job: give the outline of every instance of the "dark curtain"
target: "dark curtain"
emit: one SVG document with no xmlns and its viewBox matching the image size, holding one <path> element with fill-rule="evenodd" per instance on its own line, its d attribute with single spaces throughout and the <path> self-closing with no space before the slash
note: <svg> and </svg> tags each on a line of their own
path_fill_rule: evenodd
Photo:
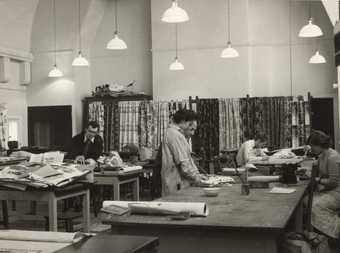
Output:
<svg viewBox="0 0 340 253">
<path fill-rule="evenodd" d="M 250 98 L 248 97 L 240 99 L 242 128 L 243 129 L 244 141 L 248 139 L 255 138 L 260 132 L 267 136 L 268 147 L 271 149 L 277 149 L 291 146 L 291 107 L 290 105 L 291 97 L 256 97 Z"/>
<path fill-rule="evenodd" d="M 215 156 L 219 154 L 219 104 L 218 99 L 199 99 L 197 102 L 198 126 L 196 133 L 193 139 L 193 147 L 195 152 L 202 155 L 205 160 L 211 160 Z"/>
</svg>

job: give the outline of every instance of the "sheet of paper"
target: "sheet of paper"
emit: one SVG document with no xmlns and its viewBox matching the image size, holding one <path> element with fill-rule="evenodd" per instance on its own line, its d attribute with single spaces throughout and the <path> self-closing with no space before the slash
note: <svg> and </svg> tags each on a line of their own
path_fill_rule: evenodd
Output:
<svg viewBox="0 0 340 253">
<path fill-rule="evenodd" d="M 30 158 L 29 162 L 32 163 L 42 163 L 43 159 L 43 154 L 32 154 L 30 157 Z"/>
<path fill-rule="evenodd" d="M 57 151 L 53 152 L 48 152 L 44 153 L 43 158 L 43 163 L 47 164 L 51 164 L 58 165 L 62 164 L 64 159 L 64 153 L 62 152 Z"/>
<path fill-rule="evenodd" d="M 0 252 L 19 253 L 51 253 L 61 249 L 70 245 L 70 243 L 66 243 L 44 242 L 38 242 L 26 241 L 4 240 L 0 240 Z"/>
<path fill-rule="evenodd" d="M 294 192 L 297 190 L 294 188 L 289 188 L 277 187 L 273 187 L 270 192 L 270 193 L 281 194 L 289 194 Z"/>
</svg>

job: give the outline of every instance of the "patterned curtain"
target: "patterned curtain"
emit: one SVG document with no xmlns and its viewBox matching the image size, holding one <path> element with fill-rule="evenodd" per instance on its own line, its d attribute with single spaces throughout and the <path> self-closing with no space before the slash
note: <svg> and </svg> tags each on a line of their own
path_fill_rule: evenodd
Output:
<svg viewBox="0 0 340 253">
<path fill-rule="evenodd" d="M 297 147 L 303 145 L 305 145 L 307 139 L 310 134 L 311 129 L 310 122 L 309 104 L 308 100 L 301 96 L 299 97 L 295 97 L 291 103 L 292 111 L 292 145 L 293 147 Z"/>
<path fill-rule="evenodd" d="M 263 106 L 262 117 L 263 123 L 262 128 L 264 132 L 268 138 L 268 147 L 272 149 L 276 149 L 280 148 L 291 147 L 291 116 L 290 97 L 269 97 L 267 98 L 263 98 Z"/>
<path fill-rule="evenodd" d="M 0 151 L 3 149 L 7 148 L 8 136 L 8 121 L 7 110 L 4 105 L 0 105 Z"/>
<path fill-rule="evenodd" d="M 240 99 L 219 99 L 219 138 L 220 150 L 223 150 L 239 148 L 241 146 L 243 137 L 242 136 L 240 114 Z"/>
<path fill-rule="evenodd" d="M 89 104 L 89 108 L 88 121 L 97 121 L 100 127 L 99 131 L 99 135 L 102 137 L 104 137 L 105 122 L 104 117 L 104 106 L 102 102 L 93 102 Z"/>
<path fill-rule="evenodd" d="M 153 117 L 152 123 L 153 125 L 152 132 L 153 130 L 153 137 L 152 146 L 154 149 L 158 149 L 161 144 L 162 139 L 163 140 L 166 130 L 167 129 L 170 122 L 170 116 L 169 103 L 167 102 L 159 102 L 153 101 L 149 103 L 152 105 Z"/>
<path fill-rule="evenodd" d="M 241 113 L 241 117 L 244 139 L 254 138 L 257 134 L 262 133 L 268 137 L 268 148 L 275 149 L 291 146 L 291 116 L 292 114 L 290 104 L 291 97 L 257 97 L 251 98 L 247 97 L 240 100 Z"/>
<path fill-rule="evenodd" d="M 199 99 L 197 104 L 198 122 L 198 128 L 196 133 L 193 139 L 193 147 L 195 152 L 203 155 L 206 160 L 211 160 L 215 156 L 219 154 L 219 103 L 218 99 Z"/>
<path fill-rule="evenodd" d="M 119 150 L 123 150 L 121 149 L 128 144 L 135 144 L 138 148 L 139 146 L 139 126 L 140 114 L 139 116 L 140 111 L 139 108 L 141 101 L 125 101 L 123 102 L 119 102 L 118 105 L 118 112 L 120 116 L 119 139 Z"/>
</svg>

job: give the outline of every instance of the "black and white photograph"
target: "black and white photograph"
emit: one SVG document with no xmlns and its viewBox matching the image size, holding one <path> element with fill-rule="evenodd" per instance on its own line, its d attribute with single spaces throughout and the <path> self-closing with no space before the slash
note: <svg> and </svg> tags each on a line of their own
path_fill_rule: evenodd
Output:
<svg viewBox="0 0 340 253">
<path fill-rule="evenodd" d="M 0 0 L 0 253 L 340 253 L 340 1 L 336 0 Z"/>
</svg>

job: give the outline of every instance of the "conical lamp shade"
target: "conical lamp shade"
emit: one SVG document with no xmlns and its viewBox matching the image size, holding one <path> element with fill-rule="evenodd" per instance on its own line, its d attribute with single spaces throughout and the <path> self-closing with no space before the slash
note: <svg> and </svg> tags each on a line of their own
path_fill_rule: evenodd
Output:
<svg viewBox="0 0 340 253">
<path fill-rule="evenodd" d="M 107 49 L 114 50 L 122 50 L 127 49 L 127 45 L 126 44 L 123 40 L 119 38 L 117 33 L 115 33 L 114 38 L 107 43 Z"/>
<path fill-rule="evenodd" d="M 220 57 L 223 58 L 234 58 L 239 57 L 239 55 L 238 51 L 231 46 L 231 43 L 228 43 L 227 49 L 226 47 L 221 53 Z"/>
<path fill-rule="evenodd" d="M 82 56 L 81 52 L 79 52 L 78 56 L 73 60 L 72 65 L 73 66 L 89 66 L 89 63 L 87 59 Z"/>
<path fill-rule="evenodd" d="M 164 12 L 161 19 L 163 22 L 170 23 L 180 23 L 185 22 L 189 20 L 189 17 L 186 11 L 178 6 L 178 5 L 177 1 L 173 1 L 172 4 L 172 6 Z"/>
<path fill-rule="evenodd" d="M 325 57 L 320 54 L 319 55 L 319 51 L 315 51 L 317 52 L 310 58 L 309 63 L 312 64 L 321 64 L 326 63 L 326 61 Z"/>
<path fill-rule="evenodd" d="M 312 19 L 309 19 L 309 21 L 307 25 L 303 26 L 299 33 L 299 37 L 311 38 L 312 37 L 319 37 L 323 35 L 323 33 L 320 27 L 312 23 Z"/>
<path fill-rule="evenodd" d="M 63 76 L 63 72 L 57 68 L 57 65 L 54 65 L 53 69 L 49 72 L 48 77 L 61 77 Z"/>
<path fill-rule="evenodd" d="M 174 62 L 170 64 L 172 65 L 169 66 L 169 70 L 176 71 L 180 70 L 184 70 L 184 65 L 180 62 L 179 62 L 177 57 L 176 57 Z"/>
</svg>

